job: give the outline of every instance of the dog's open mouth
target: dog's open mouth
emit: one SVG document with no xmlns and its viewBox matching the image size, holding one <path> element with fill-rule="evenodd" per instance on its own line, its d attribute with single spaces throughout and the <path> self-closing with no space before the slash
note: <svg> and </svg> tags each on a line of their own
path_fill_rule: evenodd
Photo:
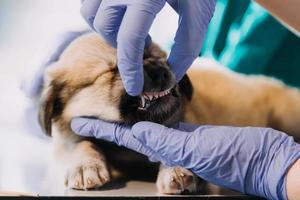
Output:
<svg viewBox="0 0 300 200">
<path fill-rule="evenodd" d="M 140 110 L 145 111 L 153 104 L 158 100 L 171 94 L 171 90 L 174 88 L 172 87 L 168 89 L 160 92 L 145 92 L 140 95 L 140 104 L 138 108 Z"/>
</svg>

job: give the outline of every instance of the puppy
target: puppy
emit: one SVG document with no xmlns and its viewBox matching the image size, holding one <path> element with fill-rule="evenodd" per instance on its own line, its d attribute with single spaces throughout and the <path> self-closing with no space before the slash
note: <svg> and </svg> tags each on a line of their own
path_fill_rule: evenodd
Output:
<svg viewBox="0 0 300 200">
<path fill-rule="evenodd" d="M 144 59 L 144 77 L 145 83 L 143 93 L 140 97 L 131 97 L 126 94 L 117 67 L 116 50 L 107 45 L 97 34 L 90 33 L 82 36 L 73 41 L 60 57 L 58 61 L 47 68 L 45 75 L 44 89 L 41 99 L 39 119 L 45 132 L 53 137 L 56 159 L 61 165 L 65 175 L 65 185 L 69 188 L 85 190 L 100 187 L 111 180 L 110 164 L 117 160 L 115 167 L 120 168 L 120 160 L 126 161 L 121 168 L 125 168 L 130 163 L 142 159 L 137 153 L 125 154 L 123 149 L 117 153 L 113 152 L 114 145 L 101 144 L 96 145 L 93 141 L 75 135 L 70 128 L 70 123 L 72 118 L 81 116 L 97 118 L 107 121 L 132 124 L 139 121 L 151 121 L 169 126 L 181 120 L 192 123 L 240 126 L 263 126 L 276 128 L 285 131 L 298 138 L 300 130 L 300 96 L 298 90 L 287 87 L 275 80 L 257 76 L 245 76 L 234 73 L 210 63 L 206 64 L 211 67 L 193 67 L 180 83 L 176 85 L 174 77 L 166 61 L 166 54 L 160 50 L 158 46 L 154 45 L 145 50 Z M 157 186 L 160 193 L 178 194 L 186 190 L 196 193 L 199 189 L 201 181 L 189 170 L 178 167 L 170 168 L 162 166 L 157 176 Z"/>
</svg>

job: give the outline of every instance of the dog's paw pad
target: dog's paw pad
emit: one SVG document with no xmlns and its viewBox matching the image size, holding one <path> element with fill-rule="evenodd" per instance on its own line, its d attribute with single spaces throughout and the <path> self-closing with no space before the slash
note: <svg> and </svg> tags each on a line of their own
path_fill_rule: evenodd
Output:
<svg viewBox="0 0 300 200">
<path fill-rule="evenodd" d="M 108 171 L 106 167 L 102 162 L 102 161 L 98 162 L 92 161 L 94 162 L 86 162 L 86 163 L 69 169 L 67 173 L 67 175 L 65 179 L 65 184 L 68 188 L 73 189 L 83 190 L 92 189 L 100 187 L 106 183 L 110 180 L 110 176 Z"/>
<path fill-rule="evenodd" d="M 187 191 L 192 193 L 197 191 L 197 177 L 191 172 L 190 171 L 180 167 L 176 167 L 172 168 L 165 168 L 161 170 L 158 176 L 157 182 L 157 186 L 158 190 L 160 193 L 169 194 L 180 194 L 183 192 Z"/>
</svg>

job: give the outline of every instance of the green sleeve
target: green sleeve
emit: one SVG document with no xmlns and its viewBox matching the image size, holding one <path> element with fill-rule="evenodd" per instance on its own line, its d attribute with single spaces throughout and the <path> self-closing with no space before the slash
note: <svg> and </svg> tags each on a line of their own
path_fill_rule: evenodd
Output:
<svg viewBox="0 0 300 200">
<path fill-rule="evenodd" d="M 227 38 L 225 47 L 218 60 L 224 65 L 236 71 L 249 74 L 256 74 L 263 73 L 269 62 L 284 39 L 288 35 L 289 31 L 285 28 L 272 17 L 261 7 L 257 3 L 252 3 L 246 11 L 241 22 L 238 26 L 232 25 Z"/>
<path fill-rule="evenodd" d="M 217 60 L 222 52 L 225 46 L 225 42 L 229 31 L 232 24 L 240 24 L 241 20 L 251 1 L 247 0 L 240 1 L 224 0 L 216 0 L 216 6 L 214 16 L 210 23 L 202 49 L 201 54 L 206 57 L 213 58 Z"/>
</svg>

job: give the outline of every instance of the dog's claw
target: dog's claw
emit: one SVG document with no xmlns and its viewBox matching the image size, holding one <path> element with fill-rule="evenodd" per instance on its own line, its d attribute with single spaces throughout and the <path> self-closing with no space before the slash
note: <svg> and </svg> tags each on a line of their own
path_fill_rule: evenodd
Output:
<svg viewBox="0 0 300 200">
<path fill-rule="evenodd" d="M 194 192 L 196 192 L 198 188 L 197 179 L 193 173 L 183 168 L 179 167 L 176 167 L 172 168 L 162 168 L 158 176 L 157 185 L 159 192 L 167 194 L 180 194 L 185 191 Z"/>
<path fill-rule="evenodd" d="M 76 182 L 75 185 L 77 188 L 79 186 L 79 182 Z"/>
<path fill-rule="evenodd" d="M 93 183 L 91 179 L 89 177 L 87 180 L 88 185 L 91 185 Z"/>
</svg>

